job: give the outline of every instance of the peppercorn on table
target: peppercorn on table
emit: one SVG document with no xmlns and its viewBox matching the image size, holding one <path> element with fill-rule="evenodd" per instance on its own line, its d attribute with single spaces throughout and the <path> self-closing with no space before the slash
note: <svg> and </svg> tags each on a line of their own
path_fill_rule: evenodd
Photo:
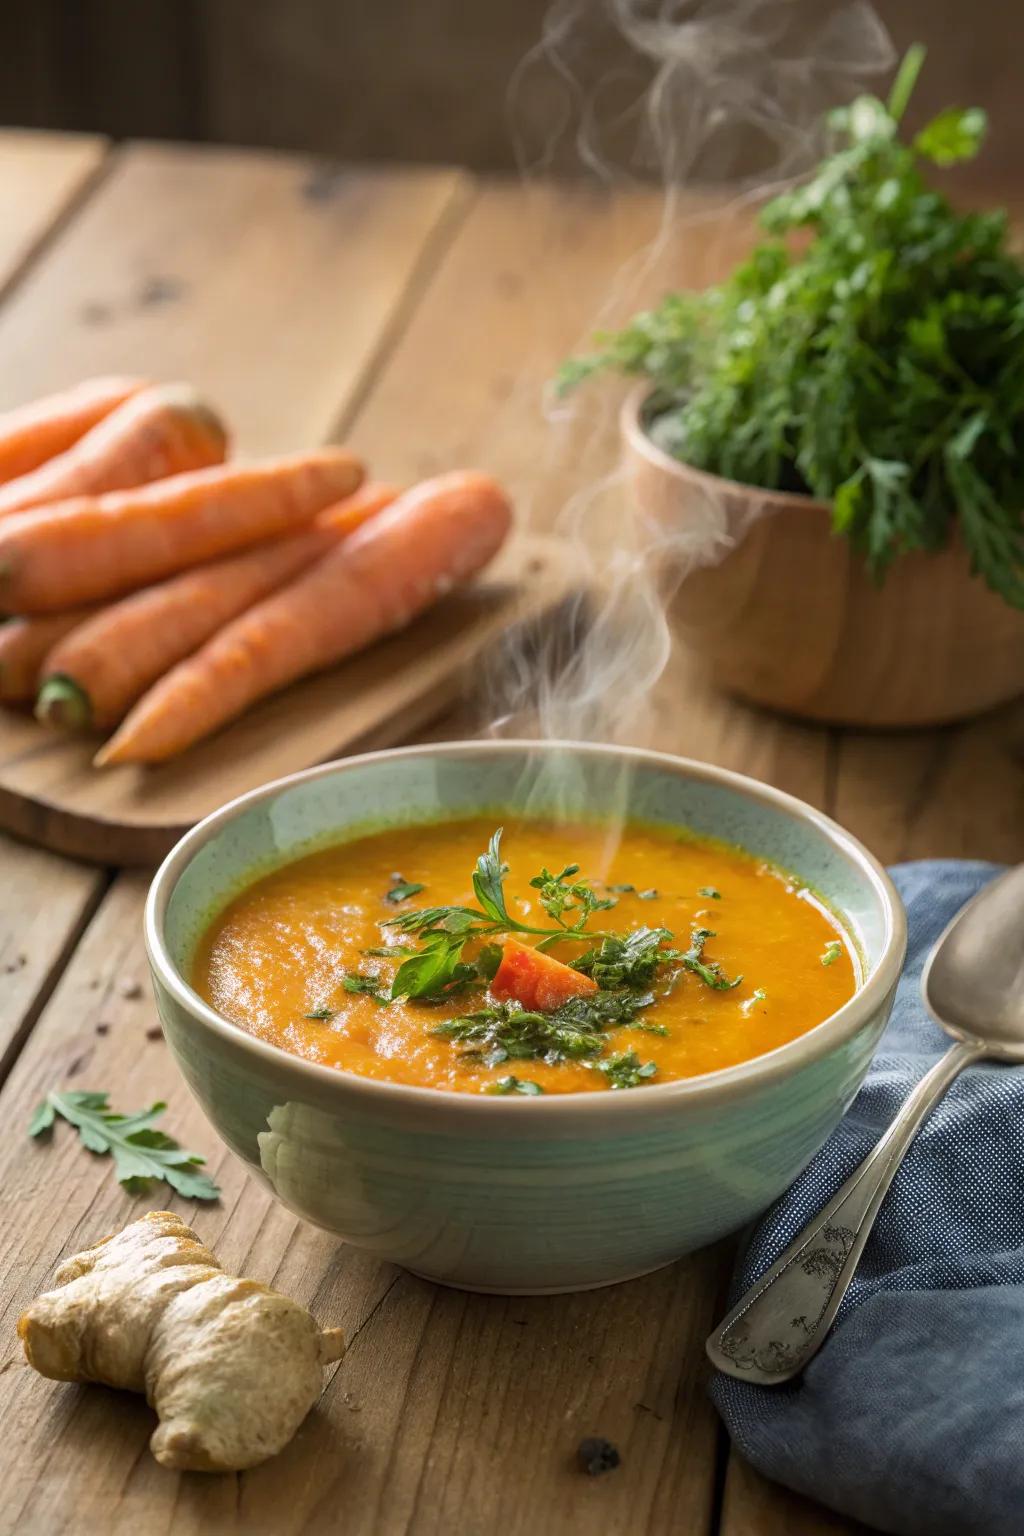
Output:
<svg viewBox="0 0 1024 1536">
<path fill-rule="evenodd" d="M 146 877 L 82 865 L 4 837 L 0 900 L 0 1064 L 2 1068 L 0 1438 L 0 1532 L 328 1532 L 535 1536 L 589 1529 L 610 1536 L 676 1532 L 750 1536 L 851 1531 L 851 1525 L 759 1479 L 730 1448 L 707 1398 L 704 1338 L 721 1312 L 732 1250 L 724 1244 L 636 1282 L 576 1296 L 504 1299 L 437 1289 L 304 1225 L 272 1201 L 216 1141 L 167 1058 L 147 985 L 140 924 Z M 656 233 L 661 207 L 655 197 L 474 180 L 459 171 L 339 168 L 266 153 L 189 149 L 10 131 L 0 137 L 0 409 L 93 373 L 190 379 L 234 421 L 243 452 L 276 453 L 315 441 L 350 441 L 389 480 L 407 480 L 472 461 L 506 481 L 538 530 L 615 459 L 612 420 L 576 424 L 587 450 L 556 453 L 541 390 L 557 362 L 604 313 L 625 262 Z M 44 1381 L 25 1366 L 13 1324 L 61 1260 L 152 1207 L 168 1205 L 193 1224 L 227 1270 L 273 1284 L 309 1308 L 322 1326 L 342 1326 L 350 1345 L 314 1411 L 279 1458 L 241 1475 L 176 1474 L 156 1465 L 146 1449 L 154 1418 L 138 1396 Z M 935 855 L 1024 859 L 1024 718 L 1017 707 L 941 731 L 879 736 L 799 726 L 717 697 L 680 657 L 657 688 L 650 744 L 743 770 L 826 808 L 886 860 Z M 42 1145 L 25 1134 L 34 1104 L 56 1087 L 102 1090 L 124 1111 L 167 1098 L 166 1126 L 184 1145 L 205 1151 L 223 1199 L 199 1207 L 162 1189 L 134 1200 L 114 1181 L 108 1161 L 85 1153 L 67 1125 Z M 705 219 L 671 253 L 675 282 L 709 281 L 743 232 Z M 431 726 L 432 736 L 465 735 L 481 722 L 468 708 Z M 620 1465 L 591 1449 L 589 1477 L 576 1456 L 587 1437 L 613 1442 Z"/>
</svg>

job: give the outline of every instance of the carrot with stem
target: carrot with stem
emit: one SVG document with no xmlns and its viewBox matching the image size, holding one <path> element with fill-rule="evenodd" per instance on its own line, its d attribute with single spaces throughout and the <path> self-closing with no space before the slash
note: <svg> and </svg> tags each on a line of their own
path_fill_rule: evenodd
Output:
<svg viewBox="0 0 1024 1536">
<path fill-rule="evenodd" d="M 42 669 L 50 650 L 95 613 L 94 607 L 85 608 L 39 617 L 10 619 L 0 627 L 0 703 L 26 703 L 35 697 Z"/>
<path fill-rule="evenodd" d="M 61 392 L 44 397 L 0 415 L 0 484 L 32 471 L 51 458 L 67 450 L 95 425 L 130 397 L 145 388 L 145 380 L 125 377 L 103 377 L 88 380 Z"/>
<path fill-rule="evenodd" d="M 99 764 L 165 761 L 245 711 L 255 701 L 314 671 L 327 667 L 408 624 L 454 586 L 469 579 L 490 560 L 504 540 L 511 522 L 510 504 L 498 484 L 485 475 L 465 471 L 442 476 L 415 487 L 296 580 L 225 627 L 192 657 L 177 666 L 142 698 L 94 760 Z"/>
<path fill-rule="evenodd" d="M 78 495 L 93 495 L 137 486 L 173 475 L 222 463 L 227 449 L 227 433 L 218 415 L 187 385 L 165 385 L 143 390 L 120 405 L 69 448 L 33 470 L 0 488 L 0 516 Z"/>
<path fill-rule="evenodd" d="M 309 529 L 183 573 L 101 609 L 90 621 L 77 627 L 45 657 L 35 715 L 45 723 L 73 729 L 109 728 L 117 724 L 148 687 L 235 617 L 288 582 L 400 495 L 397 487 L 372 482 L 321 514 Z M 38 619 L 19 623 L 55 622 Z"/>
<path fill-rule="evenodd" d="M 294 531 L 360 485 L 363 465 L 345 449 L 324 449 L 249 465 L 227 464 L 177 475 L 140 488 L 77 498 L 14 514 L 0 521 L 0 609 L 17 613 L 47 612 L 110 598 L 249 545 Z"/>
</svg>

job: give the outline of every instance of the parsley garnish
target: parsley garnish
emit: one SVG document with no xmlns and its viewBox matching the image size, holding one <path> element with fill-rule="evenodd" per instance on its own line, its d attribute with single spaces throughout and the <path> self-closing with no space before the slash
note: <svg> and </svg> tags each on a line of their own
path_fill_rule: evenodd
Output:
<svg viewBox="0 0 1024 1536">
<path fill-rule="evenodd" d="M 657 888 L 650 888 L 636 893 L 639 900 L 649 901 L 658 899 L 659 894 Z"/>
<path fill-rule="evenodd" d="M 978 109 L 947 109 L 911 138 L 902 132 L 902 119 L 925 55 L 919 46 L 906 55 L 887 102 L 866 94 L 827 115 L 834 150 L 810 179 L 770 201 L 760 213 L 766 237 L 720 286 L 670 295 L 618 334 L 599 337 L 600 350 L 562 368 L 563 389 L 605 368 L 646 376 L 653 386 L 645 424 L 654 442 L 689 465 L 755 487 L 804 492 L 832 502 L 834 530 L 848 537 L 877 577 L 908 550 L 936 551 L 959 533 L 975 571 L 1011 605 L 1024 609 L 1024 265 L 1011 247 L 1005 210 L 959 212 L 925 178 L 922 162 L 944 166 L 974 158 L 986 133 L 986 115 Z"/>
<path fill-rule="evenodd" d="M 608 1079 L 610 1088 L 614 1090 L 634 1088 L 653 1077 L 657 1071 L 656 1063 L 650 1062 L 642 1064 L 635 1050 L 631 1048 L 627 1052 L 618 1054 L 598 1063 L 598 1068 Z"/>
<path fill-rule="evenodd" d="M 574 968 L 590 976 L 603 989 L 629 987 L 649 987 L 662 960 L 659 946 L 672 938 L 671 932 L 663 928 L 648 928 L 644 927 L 624 935 L 609 935 L 603 939 L 599 949 L 589 951 L 575 962 Z"/>
<path fill-rule="evenodd" d="M 349 973 L 343 979 L 344 990 L 352 994 L 368 996 L 380 1004 L 384 1004 L 391 1000 L 390 990 L 381 982 L 381 978 L 375 975 L 367 975 L 360 973 Z"/>
<path fill-rule="evenodd" d="M 825 948 L 820 958 L 822 966 L 829 966 L 839 959 L 843 952 L 843 946 L 841 942 L 837 940 L 826 942 Z"/>
<path fill-rule="evenodd" d="M 393 885 L 386 893 L 384 899 L 388 904 L 397 904 L 422 892 L 425 888 L 424 884 L 406 881 L 402 875 L 396 872 L 392 875 Z"/>
<path fill-rule="evenodd" d="M 531 880 L 531 886 L 540 892 L 540 904 L 556 926 L 542 927 L 521 921 L 508 910 L 504 888 L 508 867 L 501 858 L 501 827 L 491 837 L 487 851 L 478 858 L 472 881 L 478 907 L 449 906 L 414 910 L 388 920 L 386 925 L 419 936 L 421 946 L 399 969 L 392 986 L 391 997 L 439 999 L 475 980 L 488 979 L 501 960 L 495 946 L 486 944 L 476 965 L 463 962 L 463 951 L 468 940 L 509 931 L 540 936 L 539 949 L 582 934 L 591 915 L 614 907 L 614 899 L 599 899 L 588 882 L 574 879 L 580 867 L 571 864 L 555 875 L 545 868 Z"/>
<path fill-rule="evenodd" d="M 206 1159 L 181 1149 L 178 1143 L 161 1131 L 149 1128 L 167 1106 L 160 1100 L 147 1109 L 127 1116 L 109 1111 L 108 1095 L 104 1092 L 70 1091 L 51 1093 L 39 1104 L 29 1124 L 29 1134 L 34 1137 L 50 1131 L 58 1115 L 77 1128 L 82 1145 L 95 1154 L 112 1154 L 117 1180 L 132 1194 L 145 1194 L 153 1181 L 164 1181 L 185 1198 L 199 1200 L 217 1200 L 221 1190 L 206 1174 L 198 1171 Z"/>
<path fill-rule="evenodd" d="M 506 1076 L 496 1081 L 487 1087 L 486 1092 L 499 1095 L 514 1094 L 530 1096 L 535 1096 L 543 1093 L 542 1087 L 537 1083 L 531 1080 L 519 1079 L 514 1076 Z"/>
<path fill-rule="evenodd" d="M 332 1019 L 336 1016 L 336 1011 L 328 1007 L 324 1006 L 304 1015 L 304 1019 L 312 1021 L 328 1021 Z"/>
<path fill-rule="evenodd" d="M 721 895 L 720 891 L 713 887 L 707 886 L 703 886 L 698 889 L 698 895 L 706 899 L 721 900 Z"/>
<path fill-rule="evenodd" d="M 716 936 L 715 931 L 704 928 L 694 928 L 691 933 L 691 944 L 686 952 L 669 952 L 671 957 L 679 959 L 685 968 L 698 976 L 710 987 L 717 990 L 731 989 L 739 985 L 744 978 L 740 974 L 731 981 L 725 977 L 718 962 L 708 962 L 703 960 L 703 949 L 707 940 Z"/>
</svg>

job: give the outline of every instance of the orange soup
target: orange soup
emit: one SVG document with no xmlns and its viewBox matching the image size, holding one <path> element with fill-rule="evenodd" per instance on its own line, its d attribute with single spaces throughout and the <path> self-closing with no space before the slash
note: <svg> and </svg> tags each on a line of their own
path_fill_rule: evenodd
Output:
<svg viewBox="0 0 1024 1536">
<path fill-rule="evenodd" d="M 848 1000 L 857 986 L 854 954 L 839 922 L 798 881 L 742 852 L 637 823 L 614 835 L 607 827 L 509 820 L 499 841 L 492 822 L 478 819 L 392 830 L 308 855 L 255 881 L 214 920 L 199 949 L 193 982 L 204 1000 L 244 1029 L 298 1056 L 379 1080 L 466 1092 L 521 1096 L 644 1087 L 707 1073 L 761 1055 L 813 1028 Z"/>
</svg>

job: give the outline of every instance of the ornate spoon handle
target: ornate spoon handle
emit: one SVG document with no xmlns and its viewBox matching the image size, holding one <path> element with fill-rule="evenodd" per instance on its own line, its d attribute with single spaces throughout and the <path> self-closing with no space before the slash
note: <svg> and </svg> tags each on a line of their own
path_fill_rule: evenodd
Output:
<svg viewBox="0 0 1024 1536">
<path fill-rule="evenodd" d="M 822 1345 L 854 1274 L 882 1201 L 918 1128 L 962 1069 L 986 1054 L 984 1045 L 966 1041 L 955 1044 L 916 1085 L 883 1137 L 828 1204 L 811 1221 L 745 1295 L 706 1343 L 707 1354 L 717 1368 L 735 1378 L 764 1385 L 780 1383 L 799 1373 Z"/>
</svg>

